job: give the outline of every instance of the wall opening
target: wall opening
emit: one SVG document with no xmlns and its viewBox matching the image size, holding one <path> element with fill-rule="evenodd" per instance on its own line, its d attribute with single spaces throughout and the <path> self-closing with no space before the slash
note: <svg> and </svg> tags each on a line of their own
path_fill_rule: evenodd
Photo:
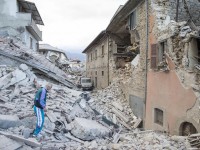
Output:
<svg viewBox="0 0 200 150">
<path fill-rule="evenodd" d="M 157 108 L 155 108 L 154 111 L 154 123 L 159 124 L 159 125 L 163 126 L 163 111 Z"/>
<path fill-rule="evenodd" d="M 183 122 L 180 126 L 179 131 L 179 135 L 184 136 L 188 136 L 188 135 L 197 133 L 197 131 L 193 124 L 189 122 Z"/>
<path fill-rule="evenodd" d="M 95 86 L 97 89 L 97 77 L 95 77 Z"/>
</svg>

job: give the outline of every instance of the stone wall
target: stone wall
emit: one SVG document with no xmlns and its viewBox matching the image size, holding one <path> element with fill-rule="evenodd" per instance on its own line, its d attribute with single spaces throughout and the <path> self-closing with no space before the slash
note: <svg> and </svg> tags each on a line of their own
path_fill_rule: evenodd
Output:
<svg viewBox="0 0 200 150">
<path fill-rule="evenodd" d="M 179 8 L 178 12 L 179 11 L 178 19 L 179 23 L 181 21 L 188 21 L 186 20 L 191 19 L 193 20 L 195 24 L 199 26 L 200 24 L 200 10 L 199 12 L 200 6 L 200 1 L 198 0 L 186 0 L 186 4 L 188 5 L 189 11 L 191 15 L 192 18 L 190 18 L 190 17 L 186 11 L 184 3 L 184 0 L 179 0 Z M 171 8 L 170 9 L 169 14 L 172 20 L 175 20 L 176 16 L 176 0 L 169 0 L 169 4 Z"/>
<path fill-rule="evenodd" d="M 101 89 L 107 87 L 108 85 L 108 51 L 108 37 L 107 37 L 100 41 L 99 41 L 97 45 L 92 45 L 94 46 L 89 49 L 86 54 L 87 56 L 87 65 L 86 67 L 87 77 L 91 77 L 94 84 L 95 86 L 95 77 L 97 80 L 97 89 Z M 102 57 L 102 47 L 104 44 L 104 54 Z M 97 49 L 97 59 L 95 56 L 95 52 Z M 93 58 L 91 61 L 91 53 Z M 88 57 L 89 55 L 89 59 L 88 61 Z M 103 75 L 102 73 L 103 70 Z"/>
</svg>

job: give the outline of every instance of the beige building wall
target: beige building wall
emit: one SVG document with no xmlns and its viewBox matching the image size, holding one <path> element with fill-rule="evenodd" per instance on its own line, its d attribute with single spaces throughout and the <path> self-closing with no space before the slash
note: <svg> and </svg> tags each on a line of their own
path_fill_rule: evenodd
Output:
<svg viewBox="0 0 200 150">
<path fill-rule="evenodd" d="M 93 45 L 88 51 L 87 49 L 86 55 L 87 59 L 86 68 L 86 73 L 87 77 L 91 77 L 92 80 L 95 88 L 100 89 L 102 89 L 108 86 L 109 84 L 108 77 L 109 79 L 108 66 L 108 51 L 109 47 L 108 42 L 108 37 L 104 37 L 97 45 Z"/>
</svg>

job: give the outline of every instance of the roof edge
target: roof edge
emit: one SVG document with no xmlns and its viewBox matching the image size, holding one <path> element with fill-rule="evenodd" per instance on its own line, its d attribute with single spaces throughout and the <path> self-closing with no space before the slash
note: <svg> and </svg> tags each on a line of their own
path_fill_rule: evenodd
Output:
<svg viewBox="0 0 200 150">
<path fill-rule="evenodd" d="M 106 30 L 102 30 L 104 31 L 101 31 L 93 41 L 81 52 L 84 53 L 94 44 L 94 43 L 100 39 L 107 33 Z"/>
</svg>

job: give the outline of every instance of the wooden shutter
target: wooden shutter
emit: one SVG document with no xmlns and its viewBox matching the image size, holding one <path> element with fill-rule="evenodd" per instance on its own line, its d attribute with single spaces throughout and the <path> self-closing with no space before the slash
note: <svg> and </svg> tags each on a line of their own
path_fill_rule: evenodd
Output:
<svg viewBox="0 0 200 150">
<path fill-rule="evenodd" d="M 152 44 L 151 47 L 151 67 L 152 69 L 156 69 L 157 67 L 157 59 L 158 53 L 157 48 L 157 44 Z"/>
</svg>

